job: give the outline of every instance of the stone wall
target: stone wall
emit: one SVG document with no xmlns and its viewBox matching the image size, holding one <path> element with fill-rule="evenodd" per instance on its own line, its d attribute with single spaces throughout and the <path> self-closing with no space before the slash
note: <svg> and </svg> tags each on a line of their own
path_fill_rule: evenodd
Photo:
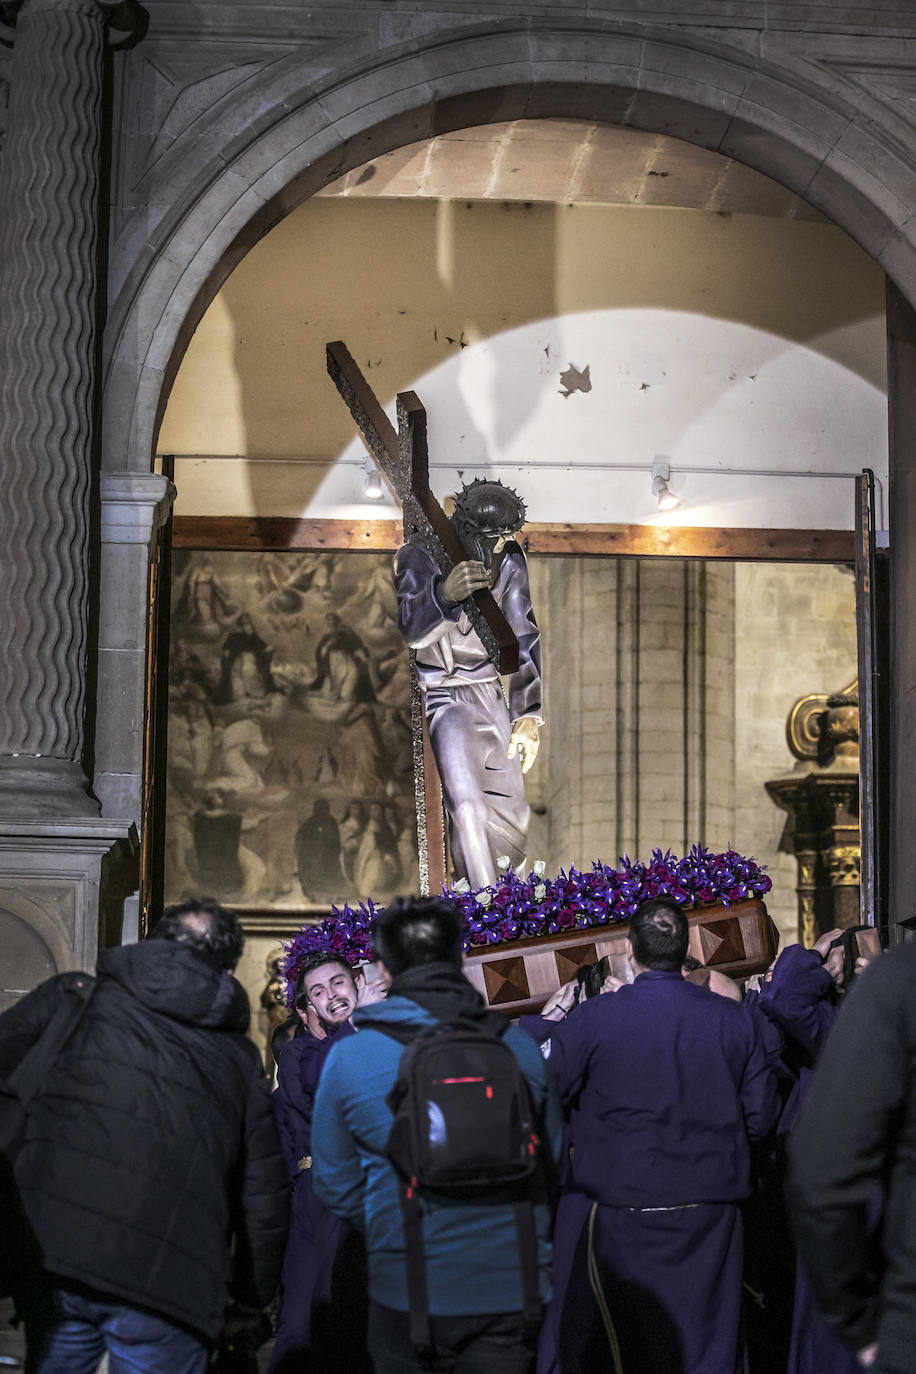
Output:
<svg viewBox="0 0 916 1374">
<path fill-rule="evenodd" d="M 732 846 L 766 865 L 775 885 L 767 904 L 785 940 L 796 939 L 795 861 L 779 848 L 785 817 L 768 798 L 764 782 L 789 771 L 794 761 L 785 742 L 785 720 L 795 700 L 809 692 L 835 692 L 850 684 L 856 673 L 854 582 L 848 569 L 829 566 L 569 557 L 530 561 L 534 602 L 543 629 L 546 719 L 541 755 L 530 777 L 529 798 L 537 811 L 531 832 L 531 858 L 545 858 L 550 871 L 599 859 L 613 863 L 623 853 L 644 858 L 658 845 L 682 854 L 695 842 L 719 850 Z"/>
<path fill-rule="evenodd" d="M 683 851 L 693 843 L 727 844 L 732 813 L 734 568 L 729 564 L 687 563 L 681 560 L 639 560 L 567 557 L 530 561 L 533 594 L 543 630 L 546 722 L 539 777 L 529 794 L 535 806 L 546 808 L 548 821 L 535 831 L 531 854 L 539 842 L 550 867 L 648 854 L 657 844 Z"/>
<path fill-rule="evenodd" d="M 830 565 L 736 564 L 735 689 L 735 790 L 734 837 L 737 848 L 766 854 L 774 889 L 767 904 L 785 939 L 796 937 L 796 862 L 791 853 L 779 850 L 786 815 L 771 803 L 763 790 L 765 781 L 789 773 L 796 762 L 785 741 L 786 717 L 796 701 L 809 693 L 838 693 L 856 678 L 855 586 L 851 570 Z"/>
</svg>

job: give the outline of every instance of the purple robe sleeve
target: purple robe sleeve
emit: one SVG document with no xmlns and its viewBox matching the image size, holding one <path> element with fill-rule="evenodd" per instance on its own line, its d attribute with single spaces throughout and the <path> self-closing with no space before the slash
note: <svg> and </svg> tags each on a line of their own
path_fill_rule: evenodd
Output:
<svg viewBox="0 0 916 1374">
<path fill-rule="evenodd" d="M 540 1018 L 525 1018 L 533 1022 L 542 1022 L 535 1035 L 541 1045 L 541 1051 L 547 1061 L 563 1107 L 568 1109 L 575 1100 L 588 1075 L 588 1070 L 594 1041 L 592 1037 L 576 1034 L 582 1024 L 582 1019 L 573 1014 L 559 1022 L 547 1022 Z M 550 1027 L 550 1034 L 543 1037 L 543 1028 Z M 526 1027 L 530 1035 L 535 1027 Z"/>
<path fill-rule="evenodd" d="M 534 616 L 525 557 L 518 545 L 513 542 L 507 548 L 495 590 L 500 607 L 519 643 L 519 670 L 509 677 L 507 685 L 510 717 L 514 722 L 524 716 L 542 717 L 542 703 L 540 653 L 540 633 Z"/>
<path fill-rule="evenodd" d="M 519 1028 L 527 1033 L 539 1046 L 551 1038 L 559 1022 L 550 1020 L 536 1014 L 522 1015 L 518 1018 Z"/>
<path fill-rule="evenodd" d="M 311 1120 L 314 1097 L 314 1086 L 310 1083 L 312 1062 L 316 1060 L 321 1043 L 307 1034 L 291 1041 L 279 1059 L 277 1088 L 273 1096 L 273 1105 L 284 1154 L 291 1178 L 296 1179 L 298 1172 L 298 1161 L 311 1152 Z"/>
<path fill-rule="evenodd" d="M 776 1024 L 788 1038 L 812 1056 L 816 1056 L 825 1042 L 836 1016 L 836 1008 L 831 999 L 833 982 L 818 952 L 793 945 L 786 948 L 776 961 L 770 982 L 761 988 L 758 1003 L 760 1010 Z"/>
<path fill-rule="evenodd" d="M 751 1142 L 763 1140 L 776 1129 L 782 1107 L 777 1080 L 764 1042 L 749 1017 L 744 1021 L 751 1033 L 751 1046 L 744 1066 L 739 1089 L 743 1114 L 748 1137 Z"/>
<path fill-rule="evenodd" d="M 517 639 L 519 647 L 519 669 L 507 679 L 509 714 L 513 721 L 527 715 L 541 719 L 542 703 L 539 631 L 532 608 L 526 561 L 521 548 L 513 541 L 506 547 L 493 588 L 493 595 Z M 418 541 L 410 540 L 399 549 L 394 562 L 394 582 L 397 599 L 399 629 L 408 645 L 416 651 L 448 634 L 461 615 L 462 604 L 447 602 L 442 593 L 442 575 L 424 546 Z"/>
<path fill-rule="evenodd" d="M 442 575 L 424 546 L 418 542 L 407 542 L 397 551 L 394 563 L 394 582 L 397 599 L 398 626 L 409 647 L 417 649 L 446 633 L 461 615 L 461 604 L 447 602 L 441 593 Z"/>
</svg>

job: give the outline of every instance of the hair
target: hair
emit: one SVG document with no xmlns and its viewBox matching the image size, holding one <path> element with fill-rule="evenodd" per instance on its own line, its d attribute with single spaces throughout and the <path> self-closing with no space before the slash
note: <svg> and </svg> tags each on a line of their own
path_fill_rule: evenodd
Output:
<svg viewBox="0 0 916 1374">
<path fill-rule="evenodd" d="M 168 940 L 188 947 L 207 958 L 210 963 L 223 970 L 232 971 L 238 963 L 244 947 L 244 935 L 236 914 L 208 897 L 167 907 L 150 932 L 148 939 Z"/>
<path fill-rule="evenodd" d="M 638 907 L 629 924 L 629 935 L 635 960 L 646 968 L 661 971 L 680 971 L 687 954 L 689 931 L 686 917 L 680 905 L 671 897 L 661 896 L 644 900 Z"/>
<path fill-rule="evenodd" d="M 401 897 L 395 899 L 376 916 L 372 926 L 373 954 L 382 961 L 392 975 L 396 976 L 407 969 L 426 964 L 444 962 L 460 967 L 464 932 L 463 919 L 458 909 L 438 898 L 426 897 Z"/>
<path fill-rule="evenodd" d="M 309 1002 L 305 989 L 305 979 L 307 974 L 320 967 L 330 964 L 338 965 L 348 973 L 355 984 L 355 973 L 353 968 L 343 956 L 333 951 L 313 951 L 306 956 L 298 970 L 295 983 L 293 1004 L 303 1011 Z"/>
</svg>

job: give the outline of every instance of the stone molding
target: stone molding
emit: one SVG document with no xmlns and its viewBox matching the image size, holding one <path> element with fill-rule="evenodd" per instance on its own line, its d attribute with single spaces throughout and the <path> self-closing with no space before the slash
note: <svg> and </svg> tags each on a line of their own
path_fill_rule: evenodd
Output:
<svg viewBox="0 0 916 1374">
<path fill-rule="evenodd" d="M 0 821 L 0 922 L 6 912 L 30 928 L 45 948 L 56 970 L 94 969 L 100 944 L 116 942 L 125 892 L 135 885 L 137 831 L 131 822 L 97 819 Z M 19 987 L 0 990 L 19 993 L 25 990 Z"/>
<path fill-rule="evenodd" d="M 859 109 L 856 84 L 803 61 L 796 46 L 790 58 L 772 45 L 752 51 L 697 32 L 545 9 L 536 18 L 500 17 L 413 37 L 409 42 L 381 49 L 377 37 L 346 46 L 348 66 L 320 72 L 307 53 L 269 64 L 249 80 L 239 98 L 212 111 L 202 109 L 159 162 L 139 204 L 128 214 L 112 256 L 112 311 L 107 343 L 104 466 L 148 470 L 165 396 L 191 332 L 228 273 L 259 237 L 322 185 L 381 152 L 447 130 L 502 119 L 544 116 L 594 118 L 678 136 L 721 152 L 774 177 L 847 229 L 916 300 L 916 137 L 907 144 Z"/>
<path fill-rule="evenodd" d="M 175 486 L 165 476 L 149 473 L 104 473 L 101 477 L 101 543 L 141 545 L 151 550 L 158 532 L 168 520 L 177 492 Z"/>
</svg>

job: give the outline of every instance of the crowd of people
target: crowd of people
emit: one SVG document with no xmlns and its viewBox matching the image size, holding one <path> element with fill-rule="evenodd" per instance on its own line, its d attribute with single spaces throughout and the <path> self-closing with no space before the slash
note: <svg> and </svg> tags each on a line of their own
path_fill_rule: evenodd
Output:
<svg viewBox="0 0 916 1374">
<path fill-rule="evenodd" d="M 275 1032 L 276 1088 L 272 1095 L 248 1029 L 247 997 L 232 975 L 243 945 L 236 916 L 209 900 L 169 909 L 143 943 L 103 952 L 95 980 L 76 973 L 53 977 L 0 1016 L 1 1281 L 25 1323 L 30 1374 L 91 1374 L 107 1352 L 110 1374 L 201 1374 L 206 1369 L 256 1369 L 259 1344 L 272 1374 L 843 1374 L 864 1367 L 885 1374 L 916 1374 L 916 946 L 905 944 L 868 962 L 846 932 L 828 931 L 811 950 L 793 944 L 744 988 L 690 965 L 686 915 L 672 898 L 645 900 L 630 921 L 627 955 L 632 980 L 576 978 L 516 1025 L 490 1009 L 461 973 L 461 914 L 437 898 L 397 898 L 375 918 L 372 970 L 356 969 L 333 951 L 314 953 L 297 971 L 291 1018 Z"/>
</svg>

